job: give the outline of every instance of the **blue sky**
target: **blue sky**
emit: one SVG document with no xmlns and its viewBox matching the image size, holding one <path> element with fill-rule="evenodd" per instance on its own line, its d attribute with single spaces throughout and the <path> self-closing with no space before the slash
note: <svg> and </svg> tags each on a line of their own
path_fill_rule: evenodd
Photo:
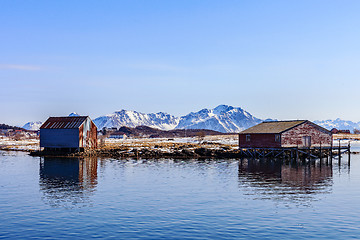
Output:
<svg viewBox="0 0 360 240">
<path fill-rule="evenodd" d="M 322 120 L 341 118 L 360 122 L 358 107 L 360 86 L 360 1 L 218 1 L 88 1 L 27 1 L 5 0 L 0 2 L 0 100 L 2 107 L 0 123 L 22 125 L 28 121 L 44 120 L 49 116 L 66 115 L 74 111 L 93 118 L 122 109 L 134 110 L 147 113 L 163 111 L 178 116 L 205 108 L 212 108 L 220 104 L 242 107 L 257 117 L 262 118 Z"/>
</svg>

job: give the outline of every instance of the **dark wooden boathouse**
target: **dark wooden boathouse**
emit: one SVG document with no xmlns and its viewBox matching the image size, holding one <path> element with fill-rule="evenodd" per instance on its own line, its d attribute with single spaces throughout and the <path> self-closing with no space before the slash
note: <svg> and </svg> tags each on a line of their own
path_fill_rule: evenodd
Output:
<svg viewBox="0 0 360 240">
<path fill-rule="evenodd" d="M 296 147 L 300 148 L 319 147 L 332 147 L 332 133 L 326 129 L 307 120 L 296 120 L 292 121 L 272 121 L 264 122 L 240 132 L 239 137 L 239 148 L 283 148 Z"/>
<path fill-rule="evenodd" d="M 341 154 L 346 152 L 350 153 L 350 143 L 346 146 L 341 146 L 339 141 L 339 146 L 333 147 L 333 142 L 332 133 L 326 129 L 307 120 L 294 120 L 292 121 L 266 121 L 243 131 L 239 133 L 239 148 L 241 157 L 262 158 L 268 157 L 275 158 L 279 157 L 293 159 L 312 160 L 326 158 L 330 158 L 330 162 L 335 153 L 338 157 L 340 162 Z M 349 164 L 350 162 L 350 154 L 349 155 Z"/>
<path fill-rule="evenodd" d="M 83 151 L 86 149 L 92 149 L 97 148 L 97 127 L 88 116 L 71 116 L 67 117 L 52 117 L 48 118 L 44 124 L 40 128 L 40 147 L 43 147 L 45 151 L 65 151 L 70 152 Z"/>
</svg>

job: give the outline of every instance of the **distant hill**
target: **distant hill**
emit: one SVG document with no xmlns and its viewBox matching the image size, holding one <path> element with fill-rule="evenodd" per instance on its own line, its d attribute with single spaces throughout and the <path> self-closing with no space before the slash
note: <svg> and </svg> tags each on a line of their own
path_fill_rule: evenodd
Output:
<svg viewBox="0 0 360 240">
<path fill-rule="evenodd" d="M 163 138 L 185 137 L 194 137 L 200 135 L 198 134 L 209 135 L 218 135 L 225 134 L 220 132 L 211 130 L 201 129 L 183 129 L 165 130 L 161 130 L 156 128 L 152 128 L 147 126 L 138 126 L 134 128 L 126 127 L 122 127 L 117 131 L 114 133 L 119 134 L 124 134 L 128 136 L 137 137 Z"/>
<path fill-rule="evenodd" d="M 20 130 L 24 130 L 24 129 L 20 127 L 12 126 L 5 124 L 0 124 L 0 129 L 9 129 Z"/>
</svg>

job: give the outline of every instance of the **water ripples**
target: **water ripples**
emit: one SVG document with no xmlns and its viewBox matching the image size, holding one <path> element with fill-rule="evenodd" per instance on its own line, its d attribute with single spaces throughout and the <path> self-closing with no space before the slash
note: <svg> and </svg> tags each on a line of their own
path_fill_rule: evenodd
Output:
<svg viewBox="0 0 360 240">
<path fill-rule="evenodd" d="M 12 154 L 0 153 L 0 169 L 3 173 L 0 177 L 0 238 L 22 238 L 81 239 L 96 238 L 153 239 L 261 239 L 336 238 L 340 236 L 351 237 L 360 235 L 358 215 L 360 173 L 360 157 L 352 160 L 351 168 L 345 164 L 323 165 L 284 165 L 277 161 L 243 160 L 142 160 L 39 158 L 33 158 L 21 153 Z"/>
</svg>

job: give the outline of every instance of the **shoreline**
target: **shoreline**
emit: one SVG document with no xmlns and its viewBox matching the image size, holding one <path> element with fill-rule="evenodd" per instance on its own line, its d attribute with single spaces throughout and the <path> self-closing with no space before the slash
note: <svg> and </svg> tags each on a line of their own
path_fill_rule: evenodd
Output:
<svg viewBox="0 0 360 240">
<path fill-rule="evenodd" d="M 222 159 L 241 158 L 240 152 L 238 145 L 238 134 L 228 135 L 206 136 L 202 138 L 193 137 L 181 138 L 140 138 L 116 139 L 106 139 L 99 142 L 99 148 L 94 150 L 90 150 L 83 152 L 70 153 L 60 152 L 49 152 L 39 151 L 39 139 L 23 139 L 18 141 L 2 138 L 0 140 L 0 150 L 5 151 L 28 152 L 30 156 L 69 157 L 77 157 L 81 158 L 92 157 L 105 157 L 122 159 L 123 158 L 161 159 L 162 158 L 187 159 L 224 158 Z M 355 149 L 350 153 L 355 154 L 359 153 L 360 141 L 355 141 Z M 342 140 L 342 145 L 347 143 L 350 140 Z M 336 142 L 339 140 L 334 140 L 334 146 Z"/>
<path fill-rule="evenodd" d="M 236 158 L 240 158 L 240 150 L 222 149 L 211 149 L 203 147 L 198 148 L 190 150 L 186 148 L 172 151 L 160 151 L 155 149 L 141 148 L 135 148 L 131 150 L 125 149 L 104 149 L 92 150 L 84 152 L 68 153 L 53 152 L 37 151 L 30 152 L 30 156 L 55 157 L 77 157 L 81 158 L 92 157 L 104 157 L 120 159 L 130 158 L 145 159 L 160 159 L 164 158 L 179 159 L 197 159 L 220 158 L 227 159 Z"/>
</svg>

